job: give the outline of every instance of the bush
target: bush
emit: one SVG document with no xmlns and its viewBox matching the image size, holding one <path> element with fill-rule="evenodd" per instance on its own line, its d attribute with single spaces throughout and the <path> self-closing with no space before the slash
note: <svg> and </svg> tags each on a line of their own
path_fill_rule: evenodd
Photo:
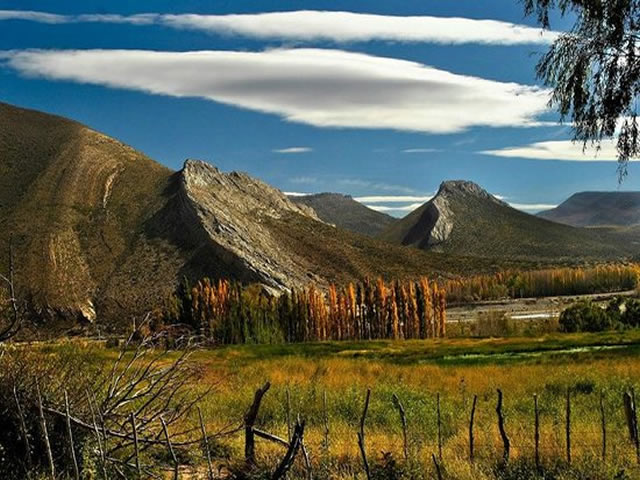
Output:
<svg viewBox="0 0 640 480">
<path fill-rule="evenodd" d="M 613 316 L 600 306 L 589 301 L 581 301 L 567 308 L 561 313 L 559 321 L 561 330 L 565 332 L 598 332 L 610 329 L 615 325 L 612 319 Z"/>
<path fill-rule="evenodd" d="M 628 299 L 624 304 L 623 310 L 620 316 L 620 320 L 623 325 L 631 327 L 636 327 L 640 326 L 640 300 L 636 299 Z"/>
</svg>

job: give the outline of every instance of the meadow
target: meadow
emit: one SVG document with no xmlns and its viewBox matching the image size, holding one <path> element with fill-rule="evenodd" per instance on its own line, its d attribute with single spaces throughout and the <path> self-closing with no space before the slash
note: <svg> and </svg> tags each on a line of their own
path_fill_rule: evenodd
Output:
<svg viewBox="0 0 640 480">
<path fill-rule="evenodd" d="M 253 392 L 267 380 L 273 385 L 264 398 L 257 424 L 260 428 L 286 438 L 288 420 L 299 415 L 307 421 L 305 439 L 316 478 L 365 478 L 356 436 L 367 389 L 371 389 L 371 400 L 366 421 L 366 450 L 376 478 L 437 478 L 432 454 L 439 458 L 444 478 L 602 478 L 640 478 L 635 449 L 629 438 L 622 401 L 623 392 L 640 388 L 640 332 L 630 331 L 599 334 L 554 334 L 536 338 L 472 339 L 446 339 L 419 341 L 331 342 L 311 344 L 236 346 L 198 352 L 193 359 L 206 374 L 195 390 L 217 383 L 216 389 L 201 405 L 211 431 L 224 428 L 233 419 L 240 422 L 253 397 Z M 496 409 L 497 389 L 503 390 L 507 433 L 512 444 L 509 466 L 501 465 L 503 446 L 498 430 Z M 260 440 L 257 449 L 261 465 L 274 466 L 283 453 L 282 447 Z M 219 445 L 232 462 L 242 457 L 243 437 L 237 434 Z M 534 467 L 534 394 L 538 398 L 540 421 L 540 470 Z M 571 396 L 571 465 L 566 460 L 566 392 Z M 403 429 L 398 410 L 391 399 L 395 393 L 406 411 L 408 450 L 404 459 Z M 478 396 L 474 422 L 474 462 L 469 459 L 469 422 L 474 396 Z M 603 450 L 601 400 L 605 419 L 606 445 Z M 440 399 L 440 428 L 438 422 L 438 395 Z M 303 477 L 302 463 L 295 472 Z M 443 449 L 439 454 L 438 429 Z"/>
<path fill-rule="evenodd" d="M 177 371 L 173 381 L 181 393 L 164 395 L 175 404 L 163 414 L 170 421 L 174 407 L 187 414 L 169 426 L 181 438 L 175 440 L 180 479 L 207 478 L 207 465 L 200 440 L 201 428 L 197 409 L 185 410 L 193 400 L 200 407 L 208 436 L 215 478 L 270 478 L 287 449 L 280 444 L 256 438 L 256 467 L 246 470 L 244 418 L 258 388 L 270 381 L 254 426 L 286 440 L 297 418 L 305 421 L 304 444 L 309 455 L 311 479 L 366 479 L 357 437 L 367 391 L 372 391 L 364 428 L 364 444 L 372 480 L 391 480 L 437 478 L 436 461 L 443 479 L 640 479 L 640 468 L 634 443 L 630 439 L 623 403 L 623 394 L 640 389 L 640 329 L 599 333 L 549 334 L 534 337 L 460 338 L 395 341 L 330 342 L 227 346 L 192 350 L 187 369 Z M 16 385 L 25 416 L 33 449 L 32 462 L 43 458 L 37 405 L 32 403 L 32 377 L 47 378 L 41 387 L 58 478 L 74 478 L 64 418 L 63 392 L 70 392 L 72 416 L 91 426 L 96 402 L 85 403 L 89 388 L 100 399 L 106 398 L 93 373 L 112 369 L 121 349 L 107 347 L 103 341 L 78 339 L 9 347 L 4 352 L 0 400 L 6 412 L 0 443 L 18 459 L 13 470 L 20 477 L 23 437 L 16 435 L 15 394 L 10 385 Z M 155 409 L 138 417 L 141 438 L 158 438 L 159 444 L 141 451 L 140 461 L 162 478 L 175 478 Z M 72 423 L 82 478 L 101 479 L 99 450 L 91 429 Z M 129 412 L 144 411 L 145 400 L 126 401 L 108 428 L 130 430 Z M 120 459 L 125 478 L 154 478 L 135 474 L 133 442 L 127 442 L 112 455 Z M 505 463 L 496 410 L 498 388 L 503 392 L 505 429 L 511 443 L 509 461 Z M 182 357 L 183 351 L 159 352 L 152 365 L 159 371 Z M 300 454 L 287 478 L 310 478 Z M 535 394 L 539 413 L 539 465 L 535 459 Z M 474 455 L 471 459 L 468 427 L 474 403 Z M 567 454 L 567 394 L 570 399 L 570 460 Z M 401 416 L 394 394 L 406 415 L 406 449 Z M 144 357 L 139 357 L 133 371 L 146 369 Z M 115 370 L 117 377 L 128 362 L 127 355 Z M 48 479 L 46 462 L 35 470 Z M 110 400 L 101 400 L 103 412 L 109 411 Z M 146 417 L 159 425 L 149 432 Z M 109 446 L 113 449 L 119 439 L 110 434 Z"/>
</svg>

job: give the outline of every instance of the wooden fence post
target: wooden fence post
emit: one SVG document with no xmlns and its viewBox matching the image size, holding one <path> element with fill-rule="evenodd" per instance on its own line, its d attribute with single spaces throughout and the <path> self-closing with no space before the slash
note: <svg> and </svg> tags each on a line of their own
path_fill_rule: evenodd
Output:
<svg viewBox="0 0 640 480">
<path fill-rule="evenodd" d="M 508 463 L 510 455 L 510 441 L 506 432 L 505 427 L 505 422 L 504 415 L 502 410 L 503 406 L 503 394 L 501 389 L 497 389 L 498 401 L 496 411 L 498 418 L 498 424 L 500 435 L 502 439 L 504 448 L 503 455 L 503 459 L 504 463 Z"/>
<path fill-rule="evenodd" d="M 291 404 L 290 391 L 288 386 L 287 385 L 286 392 L 286 411 L 287 433 L 287 438 L 290 442 L 291 441 L 292 435 L 291 412 Z"/>
<path fill-rule="evenodd" d="M 47 458 L 49 465 L 49 472 L 52 480 L 55 480 L 56 475 L 55 471 L 55 467 L 50 443 L 46 421 L 44 414 L 43 404 L 38 381 L 36 377 L 36 387 L 38 400 L 39 416 L 39 421 L 43 436 L 45 447 L 47 454 Z"/>
<path fill-rule="evenodd" d="M 538 398 L 536 393 L 533 397 L 534 399 L 534 425 L 535 429 L 534 433 L 535 449 L 535 460 L 536 468 L 539 472 L 540 468 L 540 454 L 539 450 L 540 442 L 540 432 L 539 411 Z"/>
<path fill-rule="evenodd" d="M 432 460 L 434 464 L 436 472 L 436 475 L 438 480 L 443 480 L 443 478 L 440 465 L 437 459 L 436 458 L 435 454 L 432 454 Z"/>
<path fill-rule="evenodd" d="M 18 396 L 16 387 L 14 385 L 13 392 L 15 401 L 17 409 L 17 413 L 19 418 L 19 423 L 23 442 L 25 450 L 25 469 L 28 474 L 31 466 L 31 449 L 27 430 L 23 412 Z"/>
<path fill-rule="evenodd" d="M 262 399 L 270 387 L 270 383 L 266 382 L 262 387 L 256 390 L 253 402 L 244 417 L 245 431 L 245 461 L 248 466 L 255 466 L 255 446 L 254 427 Z"/>
<path fill-rule="evenodd" d="M 474 460 L 474 421 L 477 402 L 477 395 L 474 395 L 471 412 L 469 426 L 469 457 L 471 462 L 475 461 Z"/>
<path fill-rule="evenodd" d="M 80 475 L 75 449 L 71 424 L 70 409 L 67 390 L 65 388 L 64 393 L 66 420 L 67 431 L 71 453 L 71 455 L 74 471 L 74 475 L 76 480 L 80 480 Z"/>
<path fill-rule="evenodd" d="M 327 456 L 329 452 L 329 417 L 327 401 L 327 394 L 325 389 L 323 395 L 323 399 L 324 421 L 324 448 Z"/>
<path fill-rule="evenodd" d="M 441 463 L 443 456 L 442 451 L 442 430 L 441 413 L 441 409 L 440 394 L 438 391 L 437 396 L 437 426 L 438 454 L 438 458 Z"/>
<path fill-rule="evenodd" d="M 602 443 L 602 461 L 606 463 L 607 443 L 606 418 L 604 402 L 604 394 L 605 393 L 601 392 L 600 399 L 600 409 L 601 421 Z"/>
<path fill-rule="evenodd" d="M 174 480 L 179 480 L 179 463 L 172 445 L 169 434 L 167 425 L 163 417 L 160 415 L 160 420 L 162 425 L 163 431 L 167 444 L 168 450 L 174 464 Z"/>
<path fill-rule="evenodd" d="M 272 480 L 279 480 L 285 476 L 293 464 L 297 453 L 303 445 L 303 439 L 305 424 L 304 422 L 297 422 L 294 429 L 293 433 L 287 452 L 271 477 Z"/>
<path fill-rule="evenodd" d="M 631 395 L 633 411 L 633 421 L 635 438 L 635 442 L 636 456 L 638 464 L 640 464 L 640 436 L 638 426 L 637 406 L 636 401 L 635 391 L 633 387 L 631 389 Z"/>
<path fill-rule="evenodd" d="M 139 447 L 137 427 L 136 423 L 136 419 L 133 411 L 130 415 L 130 419 L 132 426 L 133 435 L 134 441 L 134 450 L 136 470 L 139 476 L 142 471 L 141 467 L 139 453 Z"/>
<path fill-rule="evenodd" d="M 638 434 L 637 415 L 635 402 L 633 393 L 625 392 L 623 398 L 627 423 L 631 442 L 632 442 L 635 448 L 637 460 L 640 464 L 640 440 Z"/>
<path fill-rule="evenodd" d="M 571 393 L 569 388 L 566 394 L 566 422 L 565 426 L 566 440 L 566 454 L 567 464 L 571 465 L 571 412 Z"/>
<path fill-rule="evenodd" d="M 392 397 L 393 403 L 399 413 L 401 421 L 403 434 L 403 448 L 404 460 L 407 461 L 408 459 L 408 440 L 407 425 L 406 414 L 404 408 L 397 395 L 394 393 Z"/>
<path fill-rule="evenodd" d="M 104 478 L 107 479 L 106 454 L 103 442 L 101 438 L 100 433 L 98 426 L 96 414 L 97 405 L 94 406 L 94 401 L 93 403 L 92 397 L 88 389 L 86 390 L 87 397 L 87 402 L 91 413 L 94 433 L 96 440 L 100 456 L 102 473 Z"/>
<path fill-rule="evenodd" d="M 367 480 L 371 480 L 370 472 L 368 463 L 366 455 L 365 442 L 365 433 L 364 429 L 366 417 L 369 405 L 371 390 L 367 389 L 366 397 L 364 406 L 363 411 L 360 422 L 360 429 L 358 433 L 358 443 L 362 458 L 365 472 Z"/>
<path fill-rule="evenodd" d="M 203 440 L 202 439 L 203 444 L 202 444 L 205 454 L 207 462 L 208 472 L 208 480 L 213 480 L 214 478 L 210 451 L 206 429 L 203 416 L 199 405 L 197 408 L 198 410 L 201 432 Z"/>
</svg>

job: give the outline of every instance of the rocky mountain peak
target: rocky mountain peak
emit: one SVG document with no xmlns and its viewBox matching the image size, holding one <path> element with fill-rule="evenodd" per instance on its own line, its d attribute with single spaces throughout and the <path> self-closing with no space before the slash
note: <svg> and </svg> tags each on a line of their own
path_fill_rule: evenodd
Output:
<svg viewBox="0 0 640 480">
<path fill-rule="evenodd" d="M 475 197 L 487 200 L 490 200 L 500 204 L 507 205 L 506 203 L 500 200 L 472 181 L 460 180 L 449 180 L 441 183 L 436 197 L 441 196 Z"/>
<path fill-rule="evenodd" d="M 265 215 L 277 218 L 286 213 L 296 213 L 319 220 L 313 210 L 303 205 L 297 205 L 279 190 L 243 172 L 234 172 L 225 173 L 209 163 L 199 160 L 187 159 L 181 172 L 181 183 L 184 190 L 195 194 L 200 188 L 206 190 L 206 200 L 215 203 L 216 207 L 226 206 L 229 211 L 235 210 L 244 214 L 259 211 L 261 215 Z"/>
<path fill-rule="evenodd" d="M 308 280 L 303 267 L 278 242 L 268 227 L 268 220 L 280 218 L 293 213 L 319 221 L 314 211 L 307 206 L 295 204 L 279 190 L 244 173 L 237 172 L 225 173 L 205 162 L 197 160 L 187 160 L 180 174 L 180 214 L 203 244 L 208 245 L 226 264 L 233 264 L 243 281 L 257 281 L 278 289 L 288 286 L 302 284 Z"/>
</svg>

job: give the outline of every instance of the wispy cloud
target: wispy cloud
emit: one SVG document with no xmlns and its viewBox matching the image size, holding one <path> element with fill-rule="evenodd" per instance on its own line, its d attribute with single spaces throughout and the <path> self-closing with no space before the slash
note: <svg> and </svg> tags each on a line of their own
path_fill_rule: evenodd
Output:
<svg viewBox="0 0 640 480">
<path fill-rule="evenodd" d="M 248 14 L 211 15 L 191 14 L 167 14 L 149 13 L 132 15 L 102 14 L 60 15 L 34 11 L 0 10 L 0 20 L 18 19 L 52 24 L 93 22 L 141 25 L 160 25 L 174 28 L 196 30 L 214 34 L 233 35 L 251 38 L 305 42 L 318 41 L 328 41 L 338 43 L 380 41 L 433 43 L 440 44 L 479 44 L 500 45 L 547 44 L 557 38 L 557 33 L 503 21 L 454 17 L 378 15 L 340 11 L 321 11 L 305 10 Z"/>
<path fill-rule="evenodd" d="M 354 178 L 343 178 L 335 181 L 335 184 L 339 185 L 343 188 L 350 189 L 354 188 L 388 192 L 400 192 L 404 194 L 411 194 L 415 193 L 415 190 L 409 187 L 398 185 L 390 184 L 362 179 Z"/>
<path fill-rule="evenodd" d="M 301 192 L 282 192 L 286 195 L 292 197 L 301 197 L 311 195 L 313 194 Z"/>
<path fill-rule="evenodd" d="M 418 208 L 434 196 L 426 196 L 422 197 L 416 196 L 362 196 L 354 199 L 374 210 L 395 215 L 407 214 Z M 557 204 L 539 203 L 529 203 L 507 202 L 511 207 L 529 213 L 536 213 L 540 211 L 556 208 Z M 505 199 L 505 197 L 500 195 L 494 195 L 496 198 Z"/>
<path fill-rule="evenodd" d="M 568 140 L 552 141 L 538 142 L 520 146 L 507 147 L 499 149 L 482 151 L 477 153 L 501 157 L 546 160 L 576 161 L 583 162 L 606 161 L 616 161 L 618 156 L 616 147 L 613 142 L 604 142 L 599 150 L 592 148 L 583 149 L 582 143 Z"/>
<path fill-rule="evenodd" d="M 71 23 L 73 17 L 48 13 L 44 12 L 23 10 L 0 10 L 0 21 L 5 20 L 20 20 L 51 24 Z"/>
<path fill-rule="evenodd" d="M 408 148 L 410 149 L 405 149 L 401 151 L 404 153 L 410 154 L 421 153 L 430 153 L 439 152 L 443 151 L 441 149 L 431 148 Z"/>
<path fill-rule="evenodd" d="M 516 209 L 531 213 L 537 212 L 550 209 L 557 207 L 557 204 L 537 203 L 527 204 L 529 203 L 509 203 L 509 205 Z"/>
<path fill-rule="evenodd" d="M 385 213 L 391 213 L 396 212 L 400 213 L 402 212 L 407 213 L 412 211 L 418 208 L 424 204 L 422 203 L 415 203 L 406 205 L 398 206 L 393 206 L 374 204 L 366 204 L 364 205 L 373 210 Z"/>
<path fill-rule="evenodd" d="M 507 127 L 524 127 L 535 125 L 536 117 L 547 110 L 548 91 L 539 87 L 493 81 L 471 76 L 458 75 L 414 62 L 335 50 L 311 49 L 280 49 L 260 52 L 216 51 L 170 52 L 129 50 L 29 50 L 4 52 L 1 56 L 5 65 L 24 75 L 136 90 L 149 93 L 183 97 L 199 97 L 252 110 L 279 115 L 288 121 L 324 127 L 391 129 L 435 133 L 454 133 L 478 126 Z"/>
<path fill-rule="evenodd" d="M 417 202 L 425 202 L 433 198 L 433 195 L 424 196 L 392 195 L 373 195 L 371 196 L 365 196 L 355 197 L 354 199 L 359 202 L 364 203 L 394 203 Z"/>
<path fill-rule="evenodd" d="M 308 153 L 313 151 L 313 149 L 309 147 L 286 147 L 288 148 L 276 149 L 272 150 L 273 153 L 288 154 L 295 154 Z"/>
<path fill-rule="evenodd" d="M 314 184 L 318 182 L 318 179 L 314 177 L 306 176 L 296 176 L 298 177 L 293 177 L 289 179 L 290 184 L 291 183 L 298 184 Z"/>
</svg>

